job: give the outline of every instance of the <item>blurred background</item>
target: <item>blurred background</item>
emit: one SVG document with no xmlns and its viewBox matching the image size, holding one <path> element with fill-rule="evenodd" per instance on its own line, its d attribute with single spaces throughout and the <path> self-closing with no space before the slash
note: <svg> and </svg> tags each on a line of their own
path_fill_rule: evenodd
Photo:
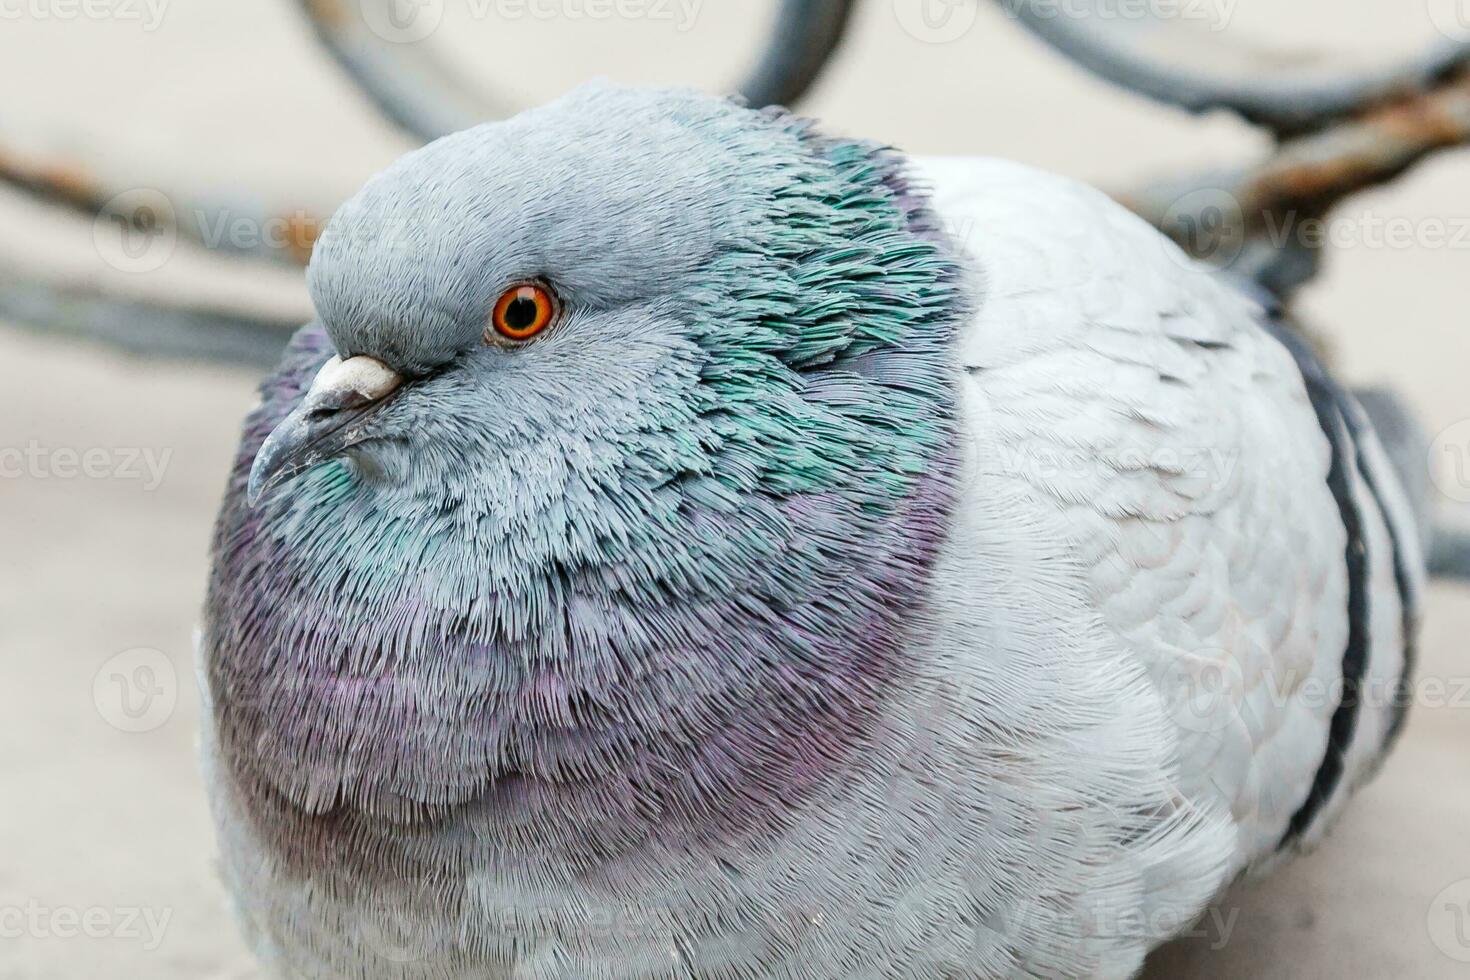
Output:
<svg viewBox="0 0 1470 980">
<path fill-rule="evenodd" d="M 198 709 L 191 634 L 201 609 L 210 529 L 241 419 L 287 327 L 311 316 L 300 267 L 332 206 L 435 127 L 545 101 L 590 76 L 733 89 L 768 45 L 803 41 L 779 0 L 392 0 L 398 16 L 374 21 L 377 0 L 0 0 L 0 420 L 0 827 L 0 979 L 244 980 L 258 975 L 241 946 L 213 867 L 213 844 L 194 752 Z M 869 0 L 841 7 L 847 30 L 798 107 L 833 130 L 882 140 L 912 152 L 1000 155 L 1085 179 L 1116 193 L 1197 252 L 1277 286 L 1347 380 L 1401 390 L 1438 438 L 1431 456 L 1439 507 L 1450 517 L 1470 499 L 1470 323 L 1470 154 L 1454 149 L 1470 129 L 1463 46 L 1470 35 L 1470 0 Z M 1262 884 L 1240 887 L 1187 938 L 1154 956 L 1150 977 L 1462 977 L 1470 975 L 1470 650 L 1470 592 L 1443 580 L 1432 588 L 1411 725 L 1395 756 L 1322 849 Z M 1193 114 L 1108 83 L 1075 63 L 1108 51 L 1103 39 L 1162 67 L 1161 92 L 1246 109 Z M 761 75 L 769 93 L 801 87 L 799 71 Z M 1312 100 L 1353 87 L 1343 79 L 1378 79 L 1344 104 Z M 1220 86 L 1175 74 L 1181 67 L 1216 64 Z M 1062 55 L 1078 24 L 1089 43 Z"/>
</svg>

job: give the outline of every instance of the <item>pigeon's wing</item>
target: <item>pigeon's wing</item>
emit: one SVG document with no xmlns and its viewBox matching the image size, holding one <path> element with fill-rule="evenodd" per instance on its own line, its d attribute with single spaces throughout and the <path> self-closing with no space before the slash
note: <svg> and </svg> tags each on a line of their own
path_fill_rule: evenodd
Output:
<svg viewBox="0 0 1470 980">
<path fill-rule="evenodd" d="M 1177 733 L 1177 787 L 1200 808 L 1229 814 L 1236 828 L 1235 868 L 1266 863 L 1274 854 L 1315 838 L 1351 790 L 1370 773 L 1402 716 L 1398 686 L 1404 678 L 1421 560 L 1409 508 L 1360 408 L 1327 378 L 1311 354 L 1250 298 L 1190 260 L 1147 225 L 1092 188 L 1000 160 L 919 160 L 947 232 L 969 252 L 980 287 L 979 312 L 960 338 L 966 418 L 984 479 L 1018 491 L 1029 511 L 1016 519 L 1056 536 L 1073 582 L 1106 639 L 1147 674 Z"/>
</svg>

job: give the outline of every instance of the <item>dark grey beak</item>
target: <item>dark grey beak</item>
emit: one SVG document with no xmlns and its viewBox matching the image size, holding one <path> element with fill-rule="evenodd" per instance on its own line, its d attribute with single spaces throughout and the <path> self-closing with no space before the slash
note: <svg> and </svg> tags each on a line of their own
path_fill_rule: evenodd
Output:
<svg viewBox="0 0 1470 980">
<path fill-rule="evenodd" d="M 269 488 L 337 455 L 363 438 L 367 418 L 401 386 L 403 377 L 373 357 L 357 356 L 348 359 L 332 358 L 320 370 L 300 405 L 277 425 L 259 449 L 249 475 L 247 499 L 252 507 Z"/>
</svg>

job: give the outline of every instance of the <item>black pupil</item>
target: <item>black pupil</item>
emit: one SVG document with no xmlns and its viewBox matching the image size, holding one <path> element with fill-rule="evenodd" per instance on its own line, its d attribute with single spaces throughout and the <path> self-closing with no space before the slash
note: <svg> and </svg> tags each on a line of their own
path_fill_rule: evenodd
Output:
<svg viewBox="0 0 1470 980">
<path fill-rule="evenodd" d="M 514 299 L 507 307 L 504 315 L 506 326 L 514 332 L 520 332 L 531 328 L 536 322 L 538 315 L 538 306 L 533 299 L 521 296 Z"/>
</svg>

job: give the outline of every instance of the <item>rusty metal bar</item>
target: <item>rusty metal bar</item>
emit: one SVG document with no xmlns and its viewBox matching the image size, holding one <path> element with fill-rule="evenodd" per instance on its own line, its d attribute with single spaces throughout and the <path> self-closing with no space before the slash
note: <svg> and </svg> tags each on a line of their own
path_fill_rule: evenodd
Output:
<svg viewBox="0 0 1470 980">
<path fill-rule="evenodd" d="M 265 207 L 249 199 L 227 200 L 223 195 L 197 196 L 129 182 L 102 172 L 101 166 L 25 152 L 0 144 L 0 182 L 45 202 L 62 206 L 94 220 L 114 222 L 132 234 L 165 235 L 224 255 L 262 260 L 293 267 L 304 265 L 324 225 L 326 209 L 287 206 Z"/>
<path fill-rule="evenodd" d="M 1072 61 L 1124 89 L 1197 113 L 1226 109 L 1284 136 L 1322 127 L 1370 107 L 1422 91 L 1470 64 L 1470 41 L 1445 39 L 1407 63 L 1375 68 L 1318 54 L 1289 60 L 1225 41 L 1223 25 L 1209 22 L 1205 5 L 1192 17 L 1184 6 L 1176 16 L 1118 17 L 1115 0 L 1070 0 L 1066 11 L 1050 0 L 995 0 L 1005 13 Z"/>
<path fill-rule="evenodd" d="M 1380 107 L 1323 132 L 1282 144 L 1276 156 L 1248 176 L 1242 186 L 1243 200 L 1264 210 L 1296 206 L 1331 206 L 1350 194 L 1392 180 L 1433 152 L 1470 141 L 1470 73 L 1461 73 L 1436 87 Z"/>
<path fill-rule="evenodd" d="M 1320 218 L 1352 194 L 1393 180 L 1432 153 L 1470 143 L 1470 70 L 1448 77 L 1433 88 L 1377 107 L 1324 129 L 1283 142 L 1270 157 L 1247 169 L 1158 182 L 1145 188 L 1114 194 L 1119 200 L 1179 243 L 1186 251 L 1255 279 L 1282 297 L 1314 275 L 1319 247 L 1283 232 L 1304 219 Z"/>
</svg>

